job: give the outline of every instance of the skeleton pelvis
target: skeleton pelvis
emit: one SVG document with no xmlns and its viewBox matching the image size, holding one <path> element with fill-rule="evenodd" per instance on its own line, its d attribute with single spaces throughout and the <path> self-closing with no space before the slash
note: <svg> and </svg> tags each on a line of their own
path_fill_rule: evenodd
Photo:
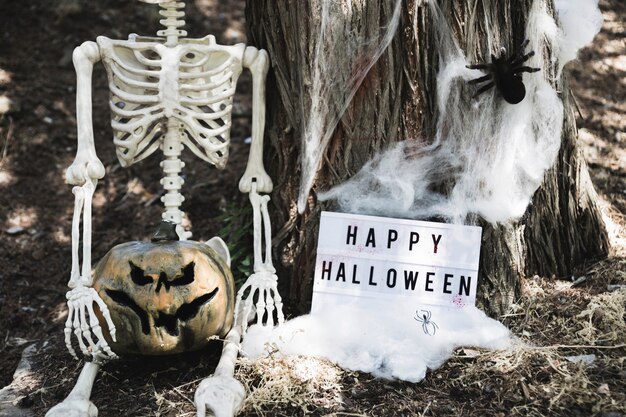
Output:
<svg viewBox="0 0 626 417">
<path fill-rule="evenodd" d="M 113 321 L 117 329 L 115 343 L 107 337 L 108 342 L 117 354 L 129 353 L 134 354 L 159 355 L 194 350 L 206 345 L 210 336 L 217 335 L 223 338 L 232 326 L 235 300 L 235 285 L 230 269 L 216 252 L 204 243 L 185 241 L 131 242 L 116 246 L 108 252 L 94 270 L 94 287 L 108 307 Z M 101 319 L 100 323 L 106 330 L 106 322 Z"/>
</svg>

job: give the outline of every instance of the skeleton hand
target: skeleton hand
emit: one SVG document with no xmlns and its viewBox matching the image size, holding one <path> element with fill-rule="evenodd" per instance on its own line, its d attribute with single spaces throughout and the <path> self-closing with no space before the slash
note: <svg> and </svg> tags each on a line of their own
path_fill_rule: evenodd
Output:
<svg viewBox="0 0 626 417">
<path fill-rule="evenodd" d="M 70 167 L 66 171 L 65 176 L 67 184 L 78 185 L 82 185 L 88 181 L 88 180 L 99 179 L 103 178 L 105 173 L 105 168 L 99 159 L 95 156 L 90 156 L 84 157 L 79 154 Z"/>
<path fill-rule="evenodd" d="M 241 179 L 239 183 L 239 188 L 240 192 L 245 193 L 250 193 L 252 189 L 252 183 L 255 182 L 257 192 L 264 193 L 270 193 L 273 189 L 273 184 L 271 179 L 267 173 L 262 169 L 247 169 Z"/>
<path fill-rule="evenodd" d="M 79 286 L 69 291 L 66 295 L 69 309 L 68 317 L 65 324 L 65 342 L 70 354 L 76 358 L 76 354 L 72 346 L 71 339 L 72 330 L 76 336 L 83 355 L 96 355 L 101 349 L 110 358 L 116 358 L 117 356 L 110 348 L 104 337 L 102 329 L 93 308 L 94 301 L 96 303 L 107 323 L 110 332 L 111 340 L 116 341 L 115 337 L 116 329 L 112 321 L 108 308 L 94 289 L 90 287 Z M 98 341 L 96 345 L 92 337 L 92 331 Z M 87 315 L 89 318 L 89 324 L 87 321 Z"/>
<path fill-rule="evenodd" d="M 255 314 L 257 319 L 257 323 L 272 326 L 276 324 L 274 321 L 274 310 L 276 309 L 277 320 L 279 325 L 284 322 L 284 317 L 282 309 L 282 299 L 277 288 L 277 277 L 273 268 L 269 269 L 264 269 L 251 275 L 238 292 L 237 297 L 235 316 L 235 324 L 240 324 L 242 328 L 242 334 L 245 333 L 249 322 L 253 320 Z M 256 298 L 256 311 L 253 312 L 255 296 Z M 247 291 L 248 293 L 245 299 L 242 298 Z M 266 320 L 264 324 L 264 317 Z"/>
<path fill-rule="evenodd" d="M 231 376 L 221 375 L 216 375 L 205 379 L 201 382 L 196 391 L 194 398 L 194 402 L 197 409 L 197 417 L 205 417 L 207 409 L 216 417 L 233 417 L 240 407 L 245 396 L 245 389 L 242 384 Z"/>
</svg>

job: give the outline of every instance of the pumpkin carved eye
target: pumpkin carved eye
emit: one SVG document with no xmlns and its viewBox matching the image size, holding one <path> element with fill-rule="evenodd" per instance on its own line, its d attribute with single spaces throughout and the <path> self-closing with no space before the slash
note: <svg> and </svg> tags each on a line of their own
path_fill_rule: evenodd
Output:
<svg viewBox="0 0 626 417">
<path fill-rule="evenodd" d="M 153 281 L 150 277 L 146 277 L 143 270 L 135 265 L 131 262 L 129 262 L 129 264 L 131 268 L 131 278 L 134 283 L 141 286 L 149 284 L 153 282 Z"/>
<path fill-rule="evenodd" d="M 158 293 L 163 285 L 168 292 L 171 286 L 181 286 L 193 283 L 195 276 L 195 263 L 192 262 L 182 268 L 181 273 L 175 276 L 172 280 L 168 280 L 168 276 L 164 272 L 160 272 L 155 291 Z M 132 280 L 136 285 L 143 286 L 154 283 L 154 280 L 149 276 L 145 276 L 145 271 L 131 262 L 129 262 L 131 269 L 130 275 Z"/>
</svg>

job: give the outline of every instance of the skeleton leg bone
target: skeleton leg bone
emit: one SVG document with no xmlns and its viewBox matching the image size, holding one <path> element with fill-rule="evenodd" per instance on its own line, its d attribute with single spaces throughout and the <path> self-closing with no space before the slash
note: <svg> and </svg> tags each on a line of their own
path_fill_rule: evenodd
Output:
<svg viewBox="0 0 626 417">
<path fill-rule="evenodd" d="M 237 357 L 239 352 L 241 339 L 241 326 L 235 325 L 228 334 L 224 343 L 223 351 L 215 372 L 213 376 L 205 379 L 199 384 L 194 397 L 198 417 L 205 417 L 207 410 L 216 417 L 231 417 L 235 415 L 240 408 L 245 397 L 245 389 L 243 385 L 233 377 Z"/>
<path fill-rule="evenodd" d="M 93 360 L 85 364 L 73 389 L 64 401 L 56 405 L 46 413 L 46 417 L 97 417 L 98 411 L 95 405 L 90 401 L 90 397 L 94 381 L 101 366 L 106 360 L 106 356 L 102 355 L 98 352 L 93 354 Z"/>
</svg>

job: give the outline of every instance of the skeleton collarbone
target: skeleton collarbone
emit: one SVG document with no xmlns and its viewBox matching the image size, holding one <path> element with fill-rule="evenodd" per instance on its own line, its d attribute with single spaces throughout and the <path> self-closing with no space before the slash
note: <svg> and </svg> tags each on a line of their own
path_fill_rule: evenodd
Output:
<svg viewBox="0 0 626 417">
<path fill-rule="evenodd" d="M 108 77 L 110 93 L 109 105 L 112 113 L 112 125 L 117 156 L 122 166 L 128 166 L 149 156 L 159 148 L 169 125 L 173 118 L 179 127 L 178 135 L 181 143 L 190 149 L 195 155 L 219 168 L 224 168 L 228 158 L 233 97 L 238 77 L 241 73 L 245 44 L 239 44 L 230 46 L 218 45 L 212 35 L 199 39 L 180 39 L 180 43 L 175 46 L 166 46 L 163 39 L 130 35 L 128 40 L 112 40 L 103 36 L 96 38 Z"/>
</svg>

